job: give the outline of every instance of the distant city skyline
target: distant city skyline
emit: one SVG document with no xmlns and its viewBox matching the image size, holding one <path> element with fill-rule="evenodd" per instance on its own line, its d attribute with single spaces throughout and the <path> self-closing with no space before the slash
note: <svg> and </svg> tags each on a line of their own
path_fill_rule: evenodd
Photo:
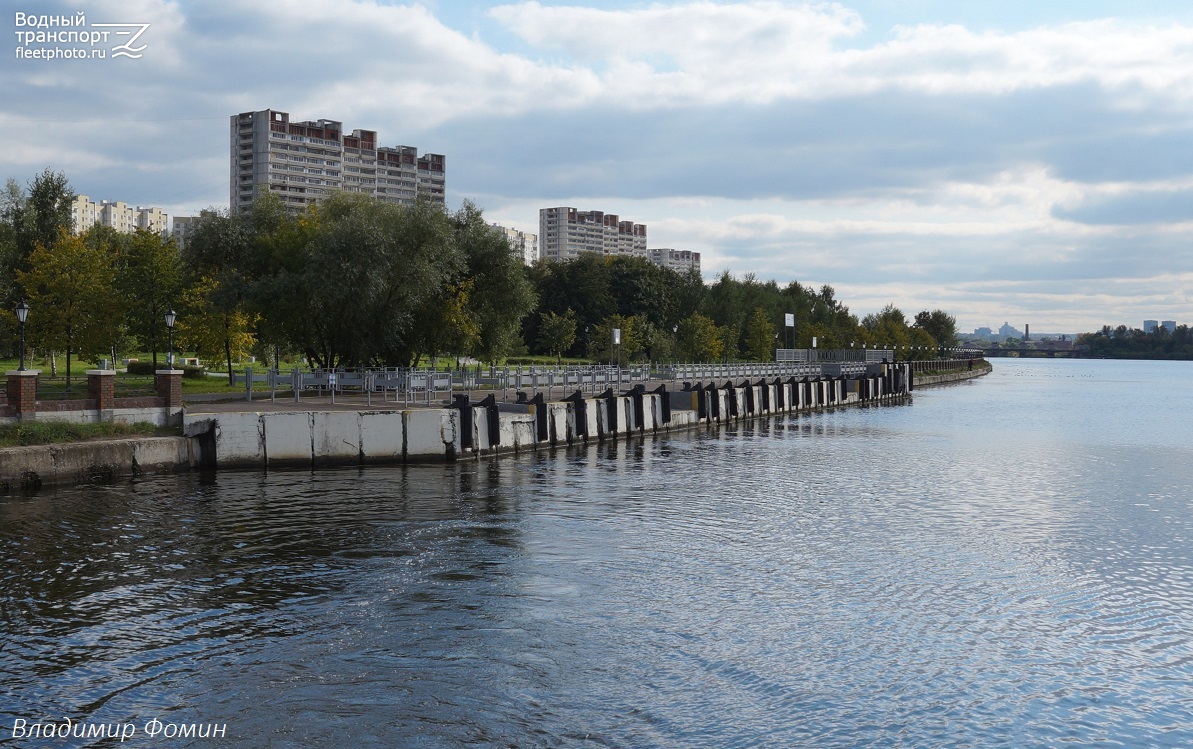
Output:
<svg viewBox="0 0 1193 749">
<path fill-rule="evenodd" d="M 1005 320 L 1032 321 L 1032 329 L 1079 331 L 1186 318 L 1193 303 L 1193 255 L 1186 248 L 1193 218 L 1193 6 L 1155 0 L 989 4 L 874 0 L 828 4 L 784 2 L 612 2 L 569 4 L 464 0 L 398 6 L 376 0 L 334 5 L 146 0 L 123 2 L 0 2 L 17 54 L 0 55 L 0 118 L 8 132 L 0 173 L 25 183 L 46 167 L 66 173 L 75 191 L 188 216 L 228 202 L 228 115 L 272 107 L 302 119 L 328 117 L 452 159 L 446 205 L 475 201 L 493 223 L 534 232 L 542 206 L 595 206 L 650 226 L 651 245 L 699 252 L 706 280 L 724 271 L 819 287 L 828 283 L 859 317 L 893 303 L 908 313 L 943 307 L 966 331 Z M 146 24 L 135 51 L 120 56 L 116 43 L 83 46 L 92 59 L 43 59 L 73 45 L 50 43 L 27 19 L 33 14 L 73 19 L 81 10 L 88 24 Z"/>
</svg>

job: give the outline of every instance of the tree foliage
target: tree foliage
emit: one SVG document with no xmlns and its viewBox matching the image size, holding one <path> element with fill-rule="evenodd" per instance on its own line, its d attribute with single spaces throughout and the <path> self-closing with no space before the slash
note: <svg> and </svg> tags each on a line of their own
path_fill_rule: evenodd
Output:
<svg viewBox="0 0 1193 749">
<path fill-rule="evenodd" d="M 928 335 L 936 345 L 943 347 L 953 347 L 958 344 L 957 327 L 955 317 L 940 309 L 930 311 L 926 310 L 922 311 L 915 316 L 915 327 Z"/>
<path fill-rule="evenodd" d="M 612 363 L 620 361 L 623 365 L 638 360 L 645 349 L 647 320 L 640 316 L 627 316 L 615 314 L 593 327 L 589 343 L 589 355 L 594 361 Z M 613 343 L 613 330 L 620 330 L 620 343 L 616 347 Z"/>
<path fill-rule="evenodd" d="M 696 312 L 679 322 L 677 355 L 682 361 L 699 362 L 713 362 L 721 359 L 724 351 L 724 338 L 728 328 L 718 327 L 711 318 Z"/>
<path fill-rule="evenodd" d="M 562 354 L 572 346 L 576 339 L 576 317 L 574 311 L 569 308 L 562 316 L 551 311 L 540 313 L 539 336 L 538 344 L 541 349 L 555 356 L 559 360 Z"/>
<path fill-rule="evenodd" d="M 1107 326 L 1096 332 L 1081 334 L 1077 339 L 1077 344 L 1088 348 L 1088 355 L 1099 358 L 1132 359 L 1193 360 L 1193 332 L 1188 325 L 1178 325 L 1171 331 L 1160 325 L 1148 333 L 1140 329 L 1121 325 L 1114 328 Z"/>
<path fill-rule="evenodd" d="M 195 351 L 198 356 L 211 360 L 224 357 L 231 380 L 233 360 L 239 360 L 248 354 L 255 341 L 252 331 L 254 320 L 244 308 L 226 309 L 215 301 L 221 298 L 218 287 L 218 281 L 212 277 L 204 276 L 196 279 L 181 294 L 175 330 L 175 345 Z"/>
<path fill-rule="evenodd" d="M 177 247 L 172 240 L 158 234 L 138 229 L 123 243 L 115 280 L 116 291 L 122 297 L 127 313 L 128 329 L 152 355 L 155 369 L 157 365 L 157 354 L 165 348 L 167 332 L 164 322 L 165 312 L 179 305 L 182 288 L 182 266 Z"/>
<path fill-rule="evenodd" d="M 746 336 L 746 354 L 752 361 L 768 361 L 773 360 L 776 346 L 775 327 L 762 307 L 756 307 L 749 323 Z"/>
<path fill-rule="evenodd" d="M 118 337 L 123 313 L 120 297 L 115 292 L 115 261 L 105 246 L 90 246 L 82 237 L 63 232 L 52 246 L 38 245 L 29 258 L 29 270 L 17 272 L 17 280 L 23 289 L 31 311 L 28 322 L 28 334 L 33 343 L 49 349 L 65 351 L 67 358 L 67 380 L 70 381 L 70 360 L 73 353 L 98 354 L 108 351 Z"/>
<path fill-rule="evenodd" d="M 523 271 L 520 257 L 503 237 L 485 223 L 480 209 L 468 202 L 453 215 L 428 200 L 410 206 L 396 205 L 358 194 L 338 193 L 300 215 L 290 215 L 275 197 L 266 196 L 241 213 L 207 212 L 197 223 L 183 259 L 192 278 L 214 278 L 209 304 L 225 314 L 242 313 L 253 320 L 264 338 L 304 354 L 315 366 L 412 366 L 422 358 L 451 352 L 496 361 L 518 345 L 522 320 L 534 303 L 533 289 Z"/>
<path fill-rule="evenodd" d="M 903 312 L 892 305 L 859 321 L 837 298 L 833 286 L 810 287 L 794 281 L 782 288 L 773 281 L 762 281 L 750 273 L 738 278 L 725 271 L 707 286 L 696 272 L 679 273 L 633 258 L 585 253 L 572 262 L 542 261 L 528 272 L 539 299 L 535 315 L 527 319 L 523 334 L 539 353 L 551 353 L 540 330 L 549 313 L 559 316 L 570 308 L 576 313 L 579 335 L 568 352 L 575 356 L 587 353 L 598 361 L 607 361 L 607 348 L 603 342 L 609 316 L 637 317 L 636 328 L 643 341 L 641 350 L 657 361 L 669 358 L 730 359 L 740 356 L 771 361 L 777 344 L 810 349 L 814 339 L 820 349 L 884 345 L 905 347 L 937 345 L 926 328 L 912 328 Z M 952 317 L 939 310 L 927 314 L 931 330 L 948 332 Z M 785 314 L 794 316 L 794 328 L 786 329 Z M 710 325 L 719 343 L 710 344 Z"/>
</svg>

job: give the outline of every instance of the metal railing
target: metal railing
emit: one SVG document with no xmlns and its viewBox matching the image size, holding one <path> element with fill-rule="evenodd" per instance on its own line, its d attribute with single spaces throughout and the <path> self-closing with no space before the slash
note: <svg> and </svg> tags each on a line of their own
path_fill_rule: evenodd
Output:
<svg viewBox="0 0 1193 749">
<path fill-rule="evenodd" d="M 548 399 L 577 391 L 595 394 L 611 389 L 620 390 L 651 382 L 684 382 L 830 375 L 861 374 L 868 365 L 863 361 L 827 361 L 823 362 L 711 363 L 613 366 L 599 365 L 474 367 L 449 370 L 435 370 L 416 368 L 380 368 L 319 370 L 255 371 L 251 368 L 234 373 L 233 385 L 242 384 L 247 400 L 267 395 L 274 401 L 280 393 L 299 402 L 303 396 L 329 397 L 333 403 L 339 398 L 350 397 L 363 398 L 370 406 L 374 397 L 379 396 L 383 402 L 410 404 L 449 401 L 455 393 L 500 392 L 501 400 L 509 400 L 518 392 L 544 392 Z"/>
<path fill-rule="evenodd" d="M 834 363 L 845 362 L 880 362 L 884 359 L 890 361 L 894 359 L 895 351 L 890 349 L 856 348 L 846 349 L 776 349 L 776 362 L 814 363 L 819 362 L 830 362 Z"/>
</svg>

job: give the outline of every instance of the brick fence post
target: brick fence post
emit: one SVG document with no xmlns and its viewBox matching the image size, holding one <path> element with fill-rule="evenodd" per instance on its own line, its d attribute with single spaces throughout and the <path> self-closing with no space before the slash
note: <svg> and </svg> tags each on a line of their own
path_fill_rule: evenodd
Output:
<svg viewBox="0 0 1193 749">
<path fill-rule="evenodd" d="M 176 422 L 175 416 L 180 414 L 182 406 L 182 382 L 183 370 L 168 369 L 155 371 L 155 389 L 159 397 L 164 399 L 164 422 L 167 426 Z"/>
<path fill-rule="evenodd" d="M 7 404 L 16 414 L 19 421 L 34 420 L 36 416 L 37 392 L 37 387 L 40 370 L 12 370 L 6 372 L 7 378 Z"/>
<path fill-rule="evenodd" d="M 115 370 L 86 370 L 89 396 L 96 401 L 96 408 L 99 413 L 99 421 L 105 421 L 105 412 L 113 407 Z"/>
</svg>

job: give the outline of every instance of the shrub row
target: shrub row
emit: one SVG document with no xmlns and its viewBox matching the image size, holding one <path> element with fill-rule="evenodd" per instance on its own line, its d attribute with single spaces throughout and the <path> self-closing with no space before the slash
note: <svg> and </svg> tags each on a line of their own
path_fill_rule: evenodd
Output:
<svg viewBox="0 0 1193 749">
<path fill-rule="evenodd" d="M 157 368 L 165 368 L 166 364 L 160 364 L 156 369 L 152 361 L 130 361 L 127 366 L 127 372 L 130 374 L 143 375 L 153 375 Z M 184 365 L 180 367 L 183 372 L 183 377 L 187 379 L 206 379 L 206 369 L 200 366 Z"/>
</svg>

